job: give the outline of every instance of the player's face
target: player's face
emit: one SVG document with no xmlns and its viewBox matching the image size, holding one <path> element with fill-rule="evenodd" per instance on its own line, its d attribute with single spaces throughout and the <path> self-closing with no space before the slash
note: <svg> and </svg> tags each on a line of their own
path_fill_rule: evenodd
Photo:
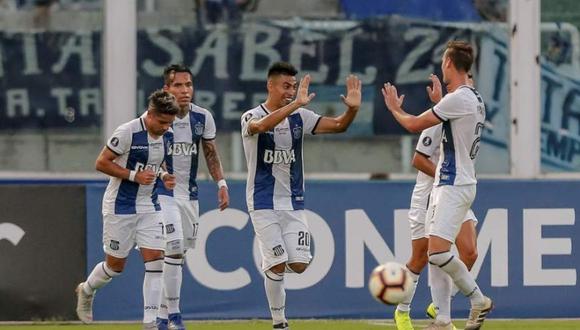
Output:
<svg viewBox="0 0 580 330">
<path fill-rule="evenodd" d="M 193 85 L 191 77 L 189 73 L 185 72 L 177 72 L 172 75 L 172 79 L 169 85 L 165 85 L 164 89 L 176 97 L 177 102 L 181 109 L 188 108 L 193 96 Z"/>
<path fill-rule="evenodd" d="M 287 75 L 277 75 L 272 77 L 268 81 L 268 86 L 269 98 L 279 104 L 279 107 L 282 107 L 292 102 L 296 94 L 297 85 L 297 81 L 296 77 Z"/>
<path fill-rule="evenodd" d="M 171 126 L 175 118 L 175 115 L 165 114 L 160 114 L 153 111 L 148 111 L 147 118 L 148 118 L 147 125 L 147 130 L 153 135 L 158 137 L 163 135 Z"/>
</svg>

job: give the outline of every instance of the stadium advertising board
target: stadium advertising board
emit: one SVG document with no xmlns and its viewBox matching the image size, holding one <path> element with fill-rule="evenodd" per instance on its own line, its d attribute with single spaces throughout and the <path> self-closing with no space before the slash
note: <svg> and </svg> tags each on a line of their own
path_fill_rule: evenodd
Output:
<svg viewBox="0 0 580 330">
<path fill-rule="evenodd" d="M 574 307 L 580 292 L 577 284 L 580 261 L 580 229 L 575 220 L 577 198 L 580 194 L 580 182 L 484 181 L 479 186 L 474 211 L 479 220 L 478 231 L 479 258 L 472 270 L 484 292 L 494 298 L 496 306 L 492 317 L 505 318 L 525 318 L 580 317 L 580 311 Z M 314 259 L 309 269 L 303 275 L 287 274 L 287 314 L 292 318 L 390 318 L 385 309 L 370 296 L 366 287 L 367 277 L 377 264 L 391 260 L 403 262 L 408 258 L 410 250 L 409 229 L 406 214 L 413 185 L 408 182 L 312 182 L 307 184 L 306 205 L 313 241 Z M 231 207 L 222 213 L 216 209 L 215 184 L 205 182 L 200 185 L 201 219 L 197 249 L 188 253 L 182 295 L 182 311 L 187 319 L 269 318 L 269 314 L 259 267 L 260 259 L 244 199 L 245 184 L 237 182 L 230 183 Z M 140 319 L 142 310 L 141 283 L 143 271 L 142 261 L 136 252 L 131 255 L 126 272 L 97 294 L 95 305 L 95 320 Z M 90 186 L 87 191 L 88 205 L 88 268 L 103 258 L 101 238 L 100 200 L 105 186 Z M 430 299 L 425 272 L 417 292 L 413 314 L 423 318 L 423 311 Z M 467 317 L 468 300 L 458 296 L 453 302 L 456 317 Z M 558 304 L 545 304 L 547 296 L 558 300 Z"/>
<path fill-rule="evenodd" d="M 0 198 L 3 202 L 0 220 L 0 310 L 0 321 L 24 321 L 48 319 L 52 320 L 75 319 L 75 304 L 73 292 L 76 284 L 84 278 L 86 267 L 85 232 L 85 189 L 83 185 L 72 186 L 58 185 L 0 185 Z"/>
</svg>

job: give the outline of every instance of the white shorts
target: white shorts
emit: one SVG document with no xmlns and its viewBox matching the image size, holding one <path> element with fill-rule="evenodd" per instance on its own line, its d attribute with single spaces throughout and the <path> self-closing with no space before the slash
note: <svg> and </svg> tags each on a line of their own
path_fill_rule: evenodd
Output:
<svg viewBox="0 0 580 330">
<path fill-rule="evenodd" d="M 425 228 L 425 222 L 427 214 L 427 210 L 425 209 L 411 207 L 408 213 L 408 217 L 410 225 L 411 236 L 411 240 L 426 238 L 429 236 Z M 475 215 L 471 209 L 469 209 L 464 218 L 463 222 L 472 221 L 477 224 L 478 220 Z"/>
<path fill-rule="evenodd" d="M 452 242 L 454 242 L 457 235 L 463 222 L 469 214 L 470 208 L 475 198 L 476 192 L 476 185 L 465 185 L 463 186 L 442 186 L 434 187 L 431 198 L 431 200 L 427 215 L 427 234 L 437 236 Z"/>
<path fill-rule="evenodd" d="M 165 229 L 166 245 L 165 251 L 166 255 L 183 254 L 188 248 L 195 249 L 198 228 L 199 210 L 199 204 L 197 200 L 191 200 L 179 199 L 164 195 L 159 195 L 159 200 L 161 205 Z"/>
<path fill-rule="evenodd" d="M 250 215 L 256 236 L 258 238 L 259 246 L 262 258 L 262 270 L 265 271 L 278 264 L 285 263 L 302 263 L 309 264 L 312 258 L 310 251 L 310 235 L 305 214 L 303 210 L 256 210 L 250 212 Z"/>
<path fill-rule="evenodd" d="M 165 243 L 163 233 L 163 223 L 160 211 L 153 213 L 133 214 L 125 215 L 103 214 L 103 248 L 105 253 L 117 258 L 126 258 L 132 248 L 135 244 L 141 248 L 145 248 L 155 250 L 164 250 Z"/>
</svg>

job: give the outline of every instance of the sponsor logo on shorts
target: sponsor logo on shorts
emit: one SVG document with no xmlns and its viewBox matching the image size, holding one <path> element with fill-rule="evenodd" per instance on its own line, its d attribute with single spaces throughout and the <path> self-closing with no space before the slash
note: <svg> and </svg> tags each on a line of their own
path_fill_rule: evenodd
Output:
<svg viewBox="0 0 580 330">
<path fill-rule="evenodd" d="M 119 243 L 120 245 L 119 241 L 113 240 L 111 240 L 109 246 L 111 249 L 115 251 L 119 250 Z"/>
<path fill-rule="evenodd" d="M 279 256 L 283 255 L 285 251 L 284 250 L 281 245 L 278 245 L 276 246 L 272 249 L 274 253 L 275 256 Z"/>
<path fill-rule="evenodd" d="M 173 224 L 167 224 L 165 227 L 166 232 L 167 234 L 171 234 L 171 233 L 175 232 L 175 228 Z"/>
</svg>

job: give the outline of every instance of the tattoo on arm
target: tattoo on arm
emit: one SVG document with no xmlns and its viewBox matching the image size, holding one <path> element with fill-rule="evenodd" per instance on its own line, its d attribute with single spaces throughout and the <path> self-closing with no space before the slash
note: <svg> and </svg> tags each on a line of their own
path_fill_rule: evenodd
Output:
<svg viewBox="0 0 580 330">
<path fill-rule="evenodd" d="M 202 144 L 206 161 L 207 166 L 210 173 L 214 181 L 218 181 L 223 179 L 223 171 L 217 150 L 217 146 L 214 140 L 202 140 Z"/>
</svg>

